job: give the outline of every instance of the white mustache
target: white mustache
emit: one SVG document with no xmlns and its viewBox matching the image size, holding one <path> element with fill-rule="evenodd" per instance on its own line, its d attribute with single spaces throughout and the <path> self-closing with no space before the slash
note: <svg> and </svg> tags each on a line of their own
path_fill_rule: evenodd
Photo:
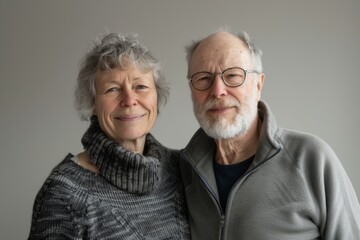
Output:
<svg viewBox="0 0 360 240">
<path fill-rule="evenodd" d="M 219 108 L 223 108 L 237 106 L 235 107 L 240 107 L 240 103 L 235 99 L 231 98 L 221 99 L 210 98 L 206 103 L 205 101 L 204 107 L 205 111 L 210 110 L 208 109 Z"/>
</svg>

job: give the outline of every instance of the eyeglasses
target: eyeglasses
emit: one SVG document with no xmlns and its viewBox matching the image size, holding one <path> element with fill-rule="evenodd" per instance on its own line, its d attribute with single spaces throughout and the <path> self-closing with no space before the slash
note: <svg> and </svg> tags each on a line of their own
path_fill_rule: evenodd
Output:
<svg viewBox="0 0 360 240">
<path fill-rule="evenodd" d="M 196 90 L 200 91 L 204 91 L 210 88 L 212 85 L 215 79 L 216 75 L 221 74 L 221 78 L 225 85 L 229 87 L 238 87 L 242 85 L 245 81 L 247 72 L 248 73 L 255 73 L 260 74 L 260 72 L 255 70 L 245 70 L 239 67 L 234 67 L 226 69 L 224 71 L 220 73 L 200 72 L 195 73 L 189 77 L 189 79 L 192 85 Z"/>
</svg>

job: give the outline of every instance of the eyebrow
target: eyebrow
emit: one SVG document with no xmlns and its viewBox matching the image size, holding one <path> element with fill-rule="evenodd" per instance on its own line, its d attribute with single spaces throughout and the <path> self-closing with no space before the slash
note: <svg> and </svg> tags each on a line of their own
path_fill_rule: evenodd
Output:
<svg viewBox="0 0 360 240">
<path fill-rule="evenodd" d="M 109 79 L 101 79 L 100 82 L 104 84 L 117 84 L 121 81 L 119 80 L 115 80 L 111 78 Z M 151 79 L 144 77 L 135 77 L 130 79 L 131 82 L 135 82 L 143 80 L 147 81 L 151 81 Z"/>
<path fill-rule="evenodd" d="M 116 84 L 120 83 L 119 82 L 119 81 L 109 79 L 111 80 L 109 80 L 105 79 L 101 79 L 101 80 L 97 82 L 101 85 Z"/>
</svg>

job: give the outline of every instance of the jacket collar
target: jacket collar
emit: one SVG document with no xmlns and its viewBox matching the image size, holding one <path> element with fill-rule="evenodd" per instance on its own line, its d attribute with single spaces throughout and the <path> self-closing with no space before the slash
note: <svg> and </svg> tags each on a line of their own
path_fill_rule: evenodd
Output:
<svg viewBox="0 0 360 240">
<path fill-rule="evenodd" d="M 278 152 L 282 147 L 282 146 L 279 140 L 279 136 L 281 135 L 282 129 L 278 127 L 276 120 L 269 107 L 265 101 L 259 101 L 258 106 L 258 111 L 259 117 L 262 121 L 262 125 L 260 133 L 259 142 L 254 161 L 251 168 L 255 167 L 262 163 L 266 161 Z"/>
</svg>

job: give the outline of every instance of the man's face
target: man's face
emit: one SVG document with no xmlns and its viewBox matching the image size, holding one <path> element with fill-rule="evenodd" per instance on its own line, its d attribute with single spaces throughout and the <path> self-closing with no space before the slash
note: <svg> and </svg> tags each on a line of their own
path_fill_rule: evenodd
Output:
<svg viewBox="0 0 360 240">
<path fill-rule="evenodd" d="M 245 82 L 241 86 L 233 88 L 226 86 L 222 80 L 220 74 L 216 75 L 215 79 L 211 87 L 204 91 L 198 91 L 191 86 L 191 90 L 194 110 L 195 115 L 204 131 L 210 136 L 216 139 L 223 138 L 231 138 L 245 133 L 257 117 L 257 104 L 260 99 L 262 83 L 264 78 L 263 74 L 247 73 Z M 196 72 L 205 71 L 213 73 L 220 73 L 226 69 L 233 67 L 240 67 L 246 70 L 253 70 L 253 61 L 245 45 L 236 37 L 227 33 L 216 33 L 203 40 L 197 48 L 191 58 L 189 68 L 189 72 L 190 76 Z"/>
</svg>

